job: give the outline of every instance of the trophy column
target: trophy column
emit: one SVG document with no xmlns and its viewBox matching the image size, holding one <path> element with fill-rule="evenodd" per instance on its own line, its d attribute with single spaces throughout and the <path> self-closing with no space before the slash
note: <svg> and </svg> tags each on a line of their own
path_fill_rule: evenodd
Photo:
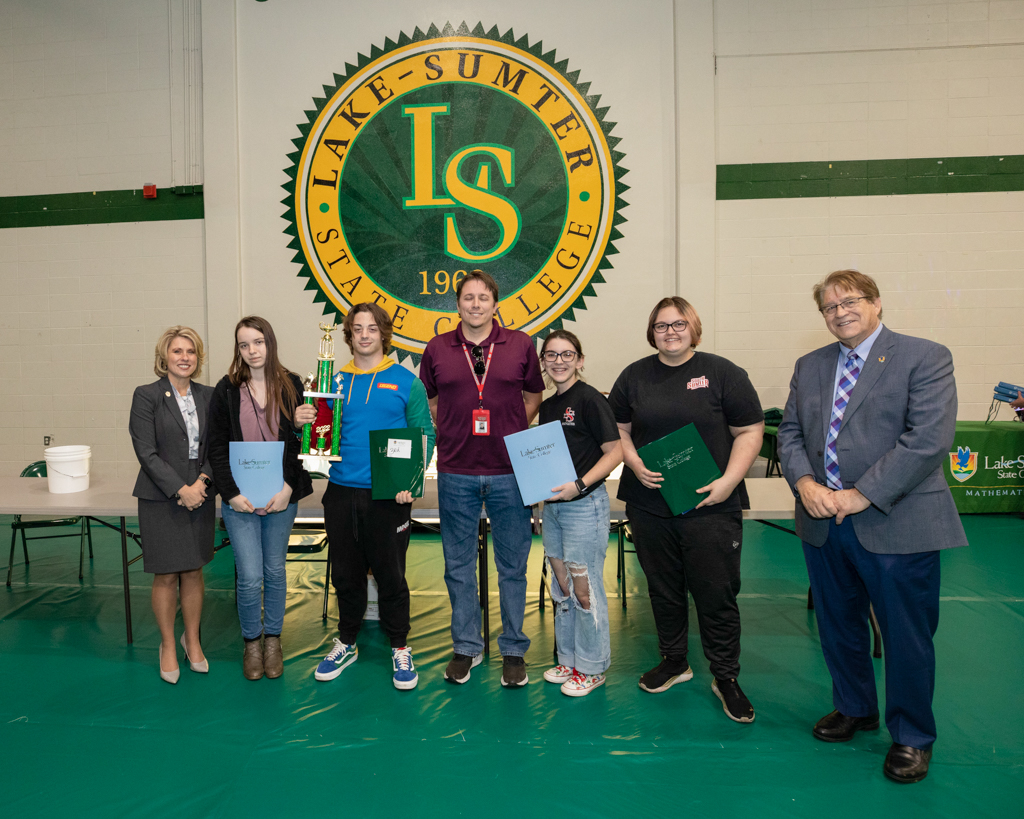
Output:
<svg viewBox="0 0 1024 819">
<path fill-rule="evenodd" d="M 301 448 L 299 457 L 306 459 L 316 458 L 332 462 L 340 462 L 340 430 L 342 411 L 342 395 L 340 385 L 336 391 L 332 391 L 334 352 L 334 345 L 331 333 L 337 325 L 322 323 L 318 326 L 325 333 L 320 342 L 316 378 L 310 372 L 305 383 L 304 399 L 307 404 L 314 404 L 318 398 L 333 399 L 333 407 L 329 424 L 322 421 L 319 413 L 313 424 L 308 424 L 303 427 Z"/>
</svg>

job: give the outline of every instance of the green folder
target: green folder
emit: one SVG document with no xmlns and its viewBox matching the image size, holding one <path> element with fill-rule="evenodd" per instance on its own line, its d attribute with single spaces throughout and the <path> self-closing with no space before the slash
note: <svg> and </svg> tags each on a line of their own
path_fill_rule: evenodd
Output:
<svg viewBox="0 0 1024 819">
<path fill-rule="evenodd" d="M 426 437 L 421 427 L 369 431 L 371 479 L 371 499 L 376 500 L 393 500 L 399 491 L 411 491 L 414 497 L 422 497 L 426 465 Z"/>
<path fill-rule="evenodd" d="M 696 490 L 723 476 L 693 422 L 660 439 L 641 447 L 637 452 L 648 470 L 662 473 L 664 479 L 660 491 L 673 515 L 681 515 L 691 510 L 706 497 L 706 493 L 698 494 Z"/>
</svg>

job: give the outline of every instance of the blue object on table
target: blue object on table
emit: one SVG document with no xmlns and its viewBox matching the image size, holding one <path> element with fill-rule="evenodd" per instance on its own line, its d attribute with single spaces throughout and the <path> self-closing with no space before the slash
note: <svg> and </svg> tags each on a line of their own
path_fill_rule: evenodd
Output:
<svg viewBox="0 0 1024 819">
<path fill-rule="evenodd" d="M 549 422 L 503 437 L 524 505 L 531 506 L 552 496 L 551 488 L 576 481 L 577 476 L 560 421 Z"/>
<path fill-rule="evenodd" d="M 284 442 L 229 442 L 229 458 L 232 476 L 241 494 L 245 496 L 256 509 L 263 508 L 284 485 L 283 472 Z"/>
</svg>

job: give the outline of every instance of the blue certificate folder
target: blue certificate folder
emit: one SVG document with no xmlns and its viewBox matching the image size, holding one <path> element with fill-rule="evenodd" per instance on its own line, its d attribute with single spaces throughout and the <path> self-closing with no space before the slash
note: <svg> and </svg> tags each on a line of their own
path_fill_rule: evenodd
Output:
<svg viewBox="0 0 1024 819">
<path fill-rule="evenodd" d="M 284 487 L 283 472 L 284 442 L 229 442 L 229 458 L 232 476 L 241 494 L 245 496 L 256 509 L 264 508 L 272 497 Z"/>
<path fill-rule="evenodd" d="M 560 421 L 545 424 L 503 437 L 505 442 L 524 505 L 533 505 L 552 496 L 551 488 L 576 480 L 577 476 Z"/>
</svg>

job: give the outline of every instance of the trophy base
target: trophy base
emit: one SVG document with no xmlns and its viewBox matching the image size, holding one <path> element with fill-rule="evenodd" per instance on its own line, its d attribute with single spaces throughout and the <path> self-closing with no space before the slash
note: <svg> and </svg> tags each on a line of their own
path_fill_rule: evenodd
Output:
<svg viewBox="0 0 1024 819">
<path fill-rule="evenodd" d="M 342 462 L 342 456 L 338 455 L 324 455 L 309 453 L 307 454 L 302 454 L 298 455 L 298 458 L 303 459 L 318 459 L 330 462 Z"/>
</svg>

